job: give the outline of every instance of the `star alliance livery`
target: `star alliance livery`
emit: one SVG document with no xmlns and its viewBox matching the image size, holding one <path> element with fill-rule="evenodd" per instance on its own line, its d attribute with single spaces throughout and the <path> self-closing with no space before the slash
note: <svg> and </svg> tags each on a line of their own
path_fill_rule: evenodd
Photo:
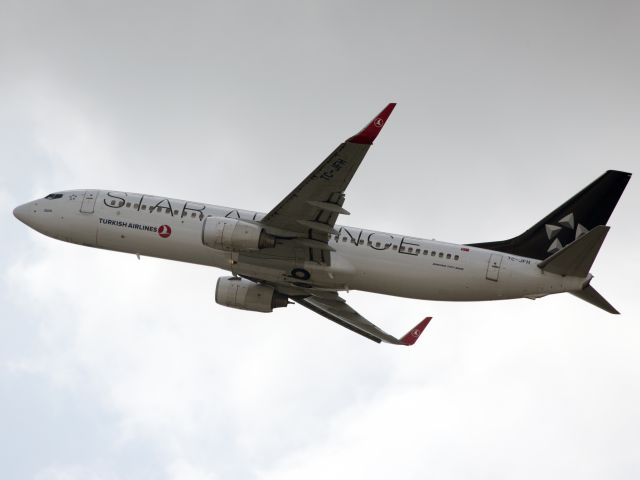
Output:
<svg viewBox="0 0 640 480">
<path fill-rule="evenodd" d="M 13 214 L 26 225 L 53 238 L 82 245 L 217 267 L 233 274 L 218 279 L 214 298 L 219 305 L 266 313 L 295 302 L 372 341 L 412 346 L 432 318 L 425 318 L 400 339 L 390 335 L 359 314 L 339 295 L 341 291 L 357 290 L 416 299 L 454 301 L 472 301 L 523 298 L 533 299 L 565 291 L 610 313 L 618 313 L 591 285 L 590 269 L 609 230 L 607 222 L 632 174 L 619 171 L 608 171 L 519 236 L 507 240 L 459 245 L 335 224 L 339 215 L 350 214 L 343 206 L 347 186 L 396 105 L 392 102 L 361 131 L 341 144 L 287 196 L 267 214 L 144 194 L 88 189 L 58 192 L 17 207 Z"/>
</svg>

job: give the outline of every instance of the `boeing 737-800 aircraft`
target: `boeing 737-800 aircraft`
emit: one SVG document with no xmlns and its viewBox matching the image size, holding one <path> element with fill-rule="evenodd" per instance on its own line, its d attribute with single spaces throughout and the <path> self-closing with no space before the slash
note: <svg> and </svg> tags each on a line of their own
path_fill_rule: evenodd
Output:
<svg viewBox="0 0 640 480">
<path fill-rule="evenodd" d="M 503 241 L 458 245 L 363 229 L 336 225 L 337 217 L 348 213 L 343 206 L 347 188 L 358 167 L 396 105 L 392 102 L 360 132 L 341 144 L 287 196 L 267 214 L 143 194 L 87 189 L 58 192 L 15 208 L 14 215 L 25 224 L 50 237 L 87 246 L 212 266 L 229 271 L 234 275 L 218 278 L 215 297 L 220 305 L 265 313 L 295 302 L 373 341 L 412 346 L 432 318 L 427 317 L 400 339 L 386 333 L 350 307 L 338 292 L 356 290 L 424 300 L 470 301 L 541 297 L 566 291 L 610 313 L 619 313 L 592 287 L 590 269 L 610 227 L 605 226 L 632 174 L 619 171 L 608 171 L 519 236 Z"/>
</svg>

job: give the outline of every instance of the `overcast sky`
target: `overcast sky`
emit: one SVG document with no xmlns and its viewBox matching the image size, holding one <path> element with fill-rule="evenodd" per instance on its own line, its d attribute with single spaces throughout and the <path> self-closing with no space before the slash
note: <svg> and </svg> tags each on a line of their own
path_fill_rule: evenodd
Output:
<svg viewBox="0 0 640 480">
<path fill-rule="evenodd" d="M 353 292 L 346 297 L 362 314 L 392 333 L 400 335 L 426 315 L 435 316 L 422 339 L 411 349 L 374 344 L 294 305 L 267 315 L 231 310 L 214 304 L 214 286 L 223 271 L 64 244 L 30 230 L 11 215 L 14 206 L 57 190 L 88 187 L 143 192 L 267 212 L 343 140 L 356 132 L 390 100 L 399 104 L 347 191 L 346 207 L 353 213 L 341 223 L 453 242 L 495 241 L 520 233 L 609 168 L 636 172 L 640 151 L 640 4 L 635 1 L 462 1 L 420 2 L 324 1 L 256 2 L 0 1 L 0 269 L 0 468 L 2 478 L 15 480 L 174 479 L 491 478 L 636 479 L 640 470 L 640 311 L 637 282 L 640 190 L 632 179 L 609 223 L 613 227 L 593 268 L 595 286 L 623 315 L 614 317 L 566 294 L 543 299 L 464 304 L 417 301 Z"/>
</svg>

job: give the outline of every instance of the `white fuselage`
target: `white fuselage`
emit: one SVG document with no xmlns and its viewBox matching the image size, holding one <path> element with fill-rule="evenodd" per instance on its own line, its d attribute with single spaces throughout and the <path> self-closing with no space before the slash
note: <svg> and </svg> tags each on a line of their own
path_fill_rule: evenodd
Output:
<svg viewBox="0 0 640 480">
<path fill-rule="evenodd" d="M 309 281 L 315 287 L 336 290 L 360 290 L 403 297 L 430 300 L 465 301 L 506 299 L 525 297 L 534 298 L 554 293 L 580 290 L 588 279 L 545 273 L 537 266 L 538 260 L 467 246 L 422 239 L 352 227 L 335 226 L 339 235 L 332 235 L 329 244 L 335 251 L 331 253 L 331 266 L 275 255 L 271 259 L 268 249 L 246 254 L 217 250 L 204 245 L 202 241 L 203 220 L 208 216 L 237 218 L 260 221 L 261 213 L 154 196 L 111 191 L 79 190 L 62 192 L 62 198 L 37 200 L 18 207 L 15 215 L 39 232 L 64 241 L 111 250 L 217 267 L 241 275 L 266 280 L 295 282 L 290 272 L 297 267 L 310 273 Z"/>
</svg>

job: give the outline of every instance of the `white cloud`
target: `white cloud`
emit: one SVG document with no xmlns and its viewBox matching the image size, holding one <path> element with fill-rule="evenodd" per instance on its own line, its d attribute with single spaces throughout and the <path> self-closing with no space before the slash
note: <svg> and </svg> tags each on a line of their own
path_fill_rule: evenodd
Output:
<svg viewBox="0 0 640 480">
<path fill-rule="evenodd" d="M 82 466 L 73 465 L 71 466 L 50 466 L 39 472 L 35 475 L 35 480 L 110 480 L 118 478 L 112 475 L 98 472 L 93 468 L 89 468 Z"/>
<path fill-rule="evenodd" d="M 170 465 L 168 469 L 169 477 L 172 480 L 214 480 L 219 477 L 212 474 L 191 464 L 191 463 L 183 461 L 176 461 Z"/>
</svg>

